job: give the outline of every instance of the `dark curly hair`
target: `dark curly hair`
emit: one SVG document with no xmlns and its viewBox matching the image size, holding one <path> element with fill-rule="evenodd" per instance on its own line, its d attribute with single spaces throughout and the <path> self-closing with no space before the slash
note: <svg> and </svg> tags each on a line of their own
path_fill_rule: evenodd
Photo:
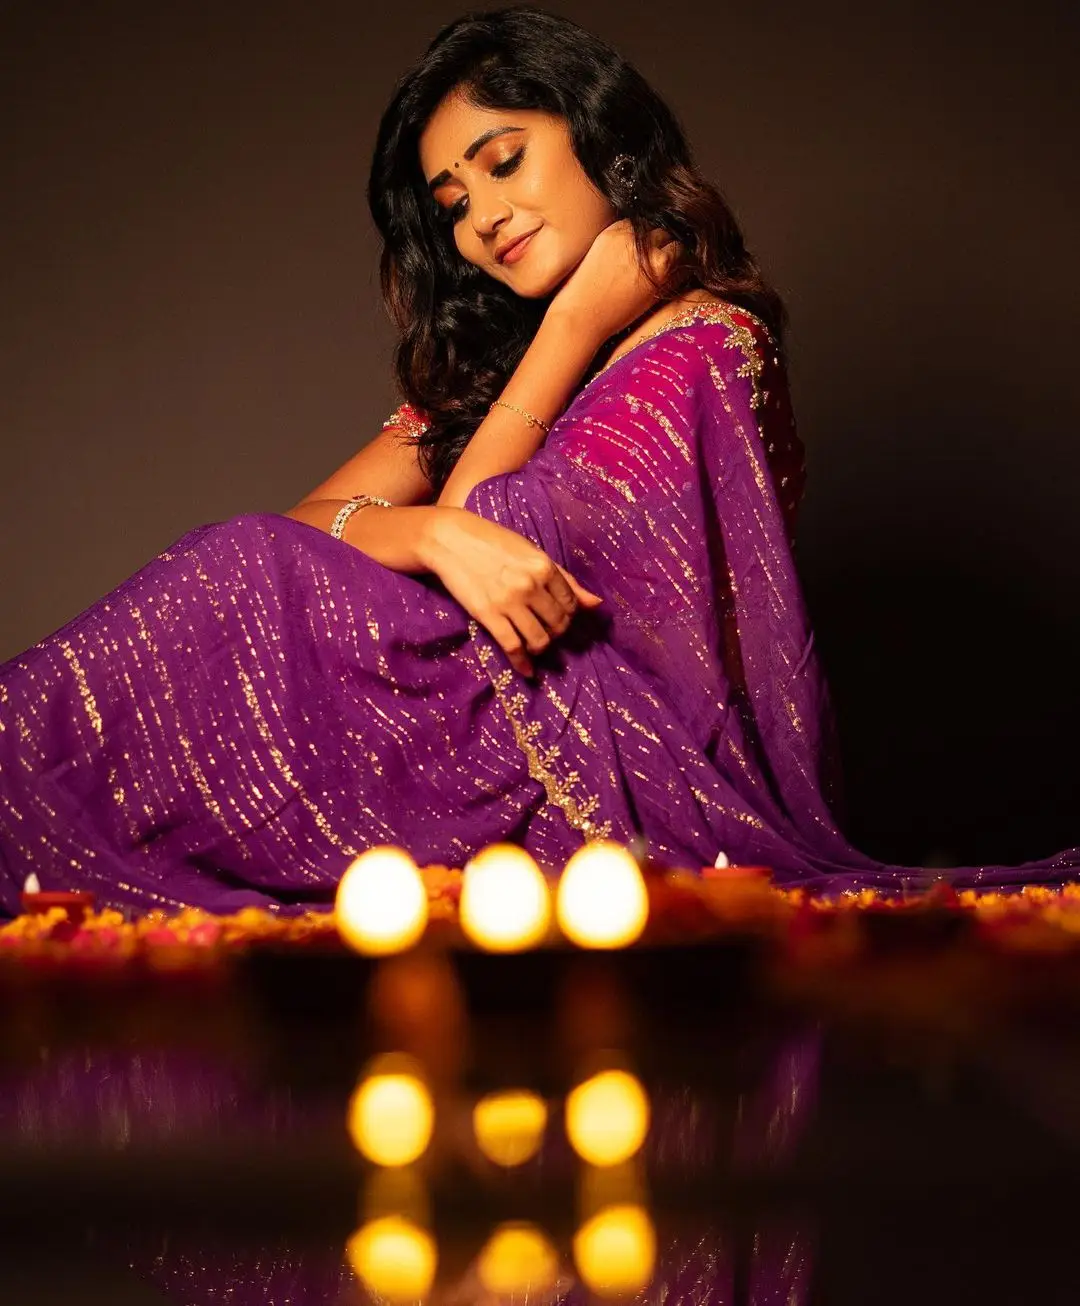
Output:
<svg viewBox="0 0 1080 1306">
<path fill-rule="evenodd" d="M 383 297 L 401 336 L 395 350 L 395 373 L 403 397 L 427 414 L 431 424 L 420 440 L 420 462 L 437 494 L 491 404 L 505 386 L 537 330 L 550 299 L 523 299 L 463 258 L 441 224 L 419 162 L 419 139 L 433 112 L 448 94 L 460 89 L 480 108 L 541 110 L 565 119 L 575 154 L 587 176 L 620 216 L 630 219 L 643 256 L 650 228 L 663 228 L 680 242 L 683 252 L 659 290 L 665 297 L 694 285 L 756 313 L 781 345 L 785 314 L 779 295 L 765 282 L 723 197 L 696 170 L 682 129 L 667 104 L 617 51 L 570 20 L 530 7 L 467 14 L 440 30 L 421 59 L 401 78 L 380 123 L 368 185 L 368 203 L 384 244 L 380 269 Z M 619 153 L 632 157 L 634 176 L 611 168 Z"/>
</svg>

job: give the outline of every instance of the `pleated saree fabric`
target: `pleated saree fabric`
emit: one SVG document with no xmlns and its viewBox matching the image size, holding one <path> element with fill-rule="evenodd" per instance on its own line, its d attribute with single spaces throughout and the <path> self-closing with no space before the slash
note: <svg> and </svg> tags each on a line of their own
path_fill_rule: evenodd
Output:
<svg viewBox="0 0 1080 1306">
<path fill-rule="evenodd" d="M 587 382 L 524 469 L 480 483 L 466 507 L 529 538 L 604 600 L 538 659 L 535 679 L 518 676 L 493 640 L 432 578 L 395 573 L 317 529 L 276 514 L 248 515 L 196 529 L 58 632 L 0 668 L 0 907 L 16 912 L 20 884 L 32 869 L 46 888 L 89 887 L 103 903 L 143 910 L 193 904 L 213 910 L 327 904 L 349 859 L 372 844 L 401 843 L 422 863 L 458 865 L 493 840 L 518 841 L 552 869 L 590 838 L 644 836 L 658 861 L 697 868 L 717 858 L 772 867 L 778 882 L 824 890 L 919 887 L 937 872 L 878 864 L 850 846 L 838 827 L 831 711 L 790 547 L 804 473 L 781 361 L 762 323 L 728 304 L 702 304 L 690 308 Z M 957 884 L 995 886 L 1076 879 L 1080 848 L 1022 866 L 967 868 L 951 873 Z"/>
</svg>

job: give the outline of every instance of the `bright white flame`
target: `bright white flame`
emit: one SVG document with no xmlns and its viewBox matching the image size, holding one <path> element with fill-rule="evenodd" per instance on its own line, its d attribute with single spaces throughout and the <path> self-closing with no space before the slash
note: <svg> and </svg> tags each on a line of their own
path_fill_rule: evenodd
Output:
<svg viewBox="0 0 1080 1306">
<path fill-rule="evenodd" d="M 599 1073 L 573 1089 L 566 1099 L 565 1115 L 567 1135 L 574 1149 L 582 1159 L 595 1166 L 613 1166 L 625 1161 L 641 1148 L 649 1129 L 650 1111 L 648 1096 L 637 1078 L 622 1070 L 610 1070 Z"/>
<path fill-rule="evenodd" d="M 430 1234 L 412 1222 L 399 1216 L 387 1216 L 368 1222 L 350 1238 L 347 1245 L 347 1257 L 355 1273 L 376 1294 L 392 1302 L 413 1302 L 428 1294 L 434 1281 L 437 1265 L 437 1246 Z"/>
<path fill-rule="evenodd" d="M 363 1079 L 350 1100 L 347 1113 L 347 1128 L 357 1149 L 375 1164 L 386 1166 L 406 1166 L 422 1155 L 431 1140 L 434 1124 L 434 1105 L 428 1088 L 417 1076 L 399 1071 L 388 1073 L 374 1073 Z"/>
<path fill-rule="evenodd" d="M 730 862 L 726 854 L 722 850 L 718 854 L 714 863 L 714 867 L 724 869 L 730 867 Z"/>
<path fill-rule="evenodd" d="M 648 896 L 643 877 L 636 861 L 624 847 L 612 841 L 598 840 L 587 844 L 571 856 L 559 882 L 557 897 L 557 915 L 560 928 L 578 946 L 593 948 L 616 948 L 630 944 L 640 936 L 648 917 Z"/>
<path fill-rule="evenodd" d="M 28 894 L 37 894 L 41 892 L 41 888 L 39 880 L 35 873 L 30 873 L 27 877 L 24 883 L 22 892 Z"/>
<path fill-rule="evenodd" d="M 656 1257 L 656 1233 L 647 1212 L 637 1204 L 612 1205 L 597 1213 L 577 1230 L 573 1240 L 573 1255 L 581 1279 L 584 1285 L 600 1296 L 621 1296 L 639 1292 L 648 1286 L 653 1276 Z"/>
<path fill-rule="evenodd" d="M 473 942 L 490 951 L 505 952 L 522 950 L 536 946 L 547 934 L 551 918 L 551 897 L 547 882 L 535 861 L 524 848 L 508 844 L 495 844 L 487 847 L 470 860 L 464 868 L 459 913 L 461 927 Z"/>
<path fill-rule="evenodd" d="M 415 862 L 403 849 L 385 846 L 369 849 L 356 858 L 345 871 L 336 893 L 335 918 L 339 933 L 355 951 L 370 955 L 383 955 L 404 950 L 417 942 L 424 932 L 428 914 L 427 892 Z"/>
<path fill-rule="evenodd" d="M 473 1113 L 473 1127 L 478 1146 L 485 1156 L 496 1164 L 507 1168 L 523 1164 L 534 1156 L 539 1149 L 548 1117 L 547 1107 L 540 1097 L 526 1090 L 509 1090 L 488 1095 L 476 1103 Z"/>
</svg>

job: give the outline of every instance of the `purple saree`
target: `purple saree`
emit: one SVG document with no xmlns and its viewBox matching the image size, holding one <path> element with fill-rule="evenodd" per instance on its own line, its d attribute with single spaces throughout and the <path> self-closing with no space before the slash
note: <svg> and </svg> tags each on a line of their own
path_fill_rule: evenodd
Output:
<svg viewBox="0 0 1080 1306">
<path fill-rule="evenodd" d="M 421 862 L 458 864 L 493 840 L 520 841 L 544 864 L 556 867 L 588 837 L 644 835 L 657 859 L 698 868 L 724 851 L 731 861 L 773 866 L 778 882 L 828 890 L 918 887 L 940 873 L 875 863 L 849 845 L 834 820 L 829 704 L 789 545 L 803 474 L 782 371 L 762 326 L 744 312 L 715 304 L 691 309 L 589 381 L 524 469 L 479 484 L 467 507 L 528 537 L 606 601 L 539 659 L 535 681 L 511 672 L 500 649 L 432 579 L 397 574 L 314 528 L 274 514 L 246 516 L 196 529 L 54 635 L 0 668 L 0 908 L 16 912 L 20 882 L 34 869 L 45 888 L 89 887 L 102 903 L 138 909 L 328 903 L 348 859 L 373 843 L 401 843 Z M 1080 867 L 1080 847 L 1041 862 L 949 872 L 957 884 L 991 886 L 1068 881 Z"/>
</svg>

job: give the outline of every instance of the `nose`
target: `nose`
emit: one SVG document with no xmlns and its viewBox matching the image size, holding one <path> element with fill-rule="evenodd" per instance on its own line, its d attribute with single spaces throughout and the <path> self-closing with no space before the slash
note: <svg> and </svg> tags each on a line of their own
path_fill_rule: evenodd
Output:
<svg viewBox="0 0 1080 1306">
<path fill-rule="evenodd" d="M 487 191 L 472 198 L 469 211 L 475 232 L 483 239 L 493 236 L 512 217 L 512 210 L 505 198 L 494 191 Z"/>
</svg>

